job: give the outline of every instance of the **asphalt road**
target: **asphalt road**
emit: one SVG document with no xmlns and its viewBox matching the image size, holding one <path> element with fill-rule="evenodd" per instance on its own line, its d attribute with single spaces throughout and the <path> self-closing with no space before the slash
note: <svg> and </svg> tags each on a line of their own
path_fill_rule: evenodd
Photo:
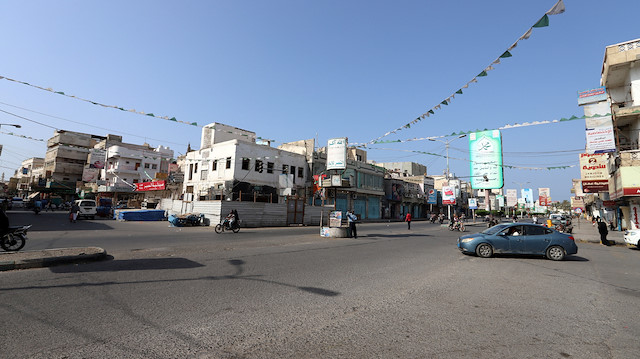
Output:
<svg viewBox="0 0 640 359">
<path fill-rule="evenodd" d="M 114 257 L 107 261 L 0 273 L 1 357 L 14 358 L 362 358 L 566 358 L 635 358 L 640 348 L 640 250 L 580 243 L 579 254 L 559 263 L 536 257 L 510 256 L 485 259 L 460 254 L 455 246 L 456 234 L 431 223 L 413 222 L 409 232 L 404 223 L 361 224 L 358 239 L 320 239 L 317 228 L 292 228 L 242 229 L 240 233 L 215 234 L 211 228 L 169 228 L 166 222 L 133 223 L 102 220 L 67 223 L 65 214 L 9 214 L 13 225 L 31 221 L 34 225 L 25 250 L 71 246 L 100 246 Z"/>
</svg>

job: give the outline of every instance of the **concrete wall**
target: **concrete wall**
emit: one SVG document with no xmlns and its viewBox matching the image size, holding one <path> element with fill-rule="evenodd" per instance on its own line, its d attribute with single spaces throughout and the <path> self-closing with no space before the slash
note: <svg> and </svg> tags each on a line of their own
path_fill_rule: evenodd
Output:
<svg viewBox="0 0 640 359">
<path fill-rule="evenodd" d="M 162 199 L 156 209 L 166 210 L 169 214 L 204 213 L 206 218 L 210 219 L 212 225 L 219 223 L 230 211 L 234 209 L 238 211 L 243 227 L 263 227 L 286 226 L 287 216 L 287 211 L 286 204 L 275 204 L 256 202 L 220 201 L 201 201 L 187 202 L 180 200 Z M 311 226 L 319 225 L 321 216 L 326 224 L 330 210 L 331 212 L 334 207 L 321 207 L 305 206 L 304 225 Z"/>
</svg>

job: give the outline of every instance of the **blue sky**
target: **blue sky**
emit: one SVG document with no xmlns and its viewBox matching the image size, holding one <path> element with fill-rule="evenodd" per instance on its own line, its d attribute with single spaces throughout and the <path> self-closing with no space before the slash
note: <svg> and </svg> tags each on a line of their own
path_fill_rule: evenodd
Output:
<svg viewBox="0 0 640 359">
<path fill-rule="evenodd" d="M 86 1 L 4 1 L 2 5 L 0 75 L 101 103 L 204 124 L 219 122 L 256 132 L 261 137 L 275 140 L 274 144 L 316 137 L 321 146 L 330 138 L 347 136 L 352 143 L 367 142 L 409 122 L 450 96 L 494 61 L 555 4 L 555 0 L 521 1 L 275 1 Z M 566 13 L 550 17 L 550 26 L 533 30 L 531 38 L 524 40 L 495 68 L 432 116 L 385 139 L 419 138 L 525 122 L 551 120 L 584 115 L 577 103 L 577 91 L 598 86 L 605 46 L 639 38 L 638 27 L 630 15 L 640 11 L 639 1 L 565 0 Z M 0 109 L 25 118 L 0 112 L 0 123 L 18 123 L 22 129 L 3 126 L 1 130 L 45 140 L 45 143 L 0 133 L 4 149 L 0 158 L 0 169 L 8 178 L 25 158 L 45 155 L 47 141 L 55 128 L 104 135 L 108 133 L 122 134 L 126 142 L 168 146 L 183 155 L 188 143 L 198 149 L 201 128 L 99 106 L 5 80 L 0 80 Z M 523 167 L 577 166 L 562 170 L 505 169 L 505 188 L 520 188 L 516 183 L 531 182 L 524 187 L 550 187 L 553 200 L 569 199 L 572 178 L 579 178 L 578 153 L 585 147 L 584 121 L 503 130 L 504 164 Z M 419 151 L 445 154 L 444 143 L 418 141 L 370 146 L 368 159 L 382 161 L 413 161 L 427 165 L 429 174 L 442 174 L 446 159 L 407 151 Z M 462 177 L 469 175 L 467 138 L 451 142 L 450 170 Z"/>
</svg>

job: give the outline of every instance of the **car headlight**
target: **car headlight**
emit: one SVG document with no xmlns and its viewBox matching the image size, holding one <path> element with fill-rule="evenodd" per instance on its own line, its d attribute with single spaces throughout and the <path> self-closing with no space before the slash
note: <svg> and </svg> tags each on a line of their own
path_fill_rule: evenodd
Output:
<svg viewBox="0 0 640 359">
<path fill-rule="evenodd" d="M 473 238 L 465 238 L 460 240 L 460 243 L 467 243 L 475 239 L 476 238 L 471 237 Z"/>
</svg>

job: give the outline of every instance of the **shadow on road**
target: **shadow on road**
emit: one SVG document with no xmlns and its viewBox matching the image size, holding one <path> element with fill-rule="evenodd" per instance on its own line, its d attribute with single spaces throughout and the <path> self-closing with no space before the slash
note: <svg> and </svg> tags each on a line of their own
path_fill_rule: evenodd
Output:
<svg viewBox="0 0 640 359">
<path fill-rule="evenodd" d="M 415 237 L 431 237 L 431 235 L 425 234 L 414 233 L 398 234 L 389 234 L 373 233 L 369 233 L 364 235 L 360 235 L 358 239 L 362 238 L 363 239 L 372 239 L 372 237 L 389 238 L 396 238 Z"/>
<path fill-rule="evenodd" d="M 6 292 L 14 290 L 32 290 L 58 288 L 101 287 L 101 286 L 175 282 L 194 281 L 244 280 L 255 281 L 292 288 L 314 294 L 329 297 L 338 296 L 342 293 L 327 289 L 308 286 L 300 286 L 272 280 L 262 279 L 260 275 L 243 275 L 245 261 L 240 259 L 232 259 L 227 262 L 234 267 L 235 273 L 230 275 L 197 277 L 191 278 L 182 278 L 128 281 L 86 282 L 56 285 L 46 285 L 6 288 L 0 288 L 0 292 Z M 98 262 L 82 265 L 67 265 L 49 268 L 50 272 L 63 274 L 93 272 L 101 272 L 135 270 L 180 269 L 203 267 L 205 265 L 183 258 L 155 258 L 149 259 L 115 260 L 104 262 Z"/>
<path fill-rule="evenodd" d="M 123 271 L 146 270 L 179 269 L 184 269 L 202 267 L 205 265 L 183 258 L 149 258 L 145 259 L 115 260 L 108 260 L 96 266 L 58 266 L 50 267 L 50 271 L 54 273 L 70 273 L 93 272 L 110 272 Z"/>
</svg>

